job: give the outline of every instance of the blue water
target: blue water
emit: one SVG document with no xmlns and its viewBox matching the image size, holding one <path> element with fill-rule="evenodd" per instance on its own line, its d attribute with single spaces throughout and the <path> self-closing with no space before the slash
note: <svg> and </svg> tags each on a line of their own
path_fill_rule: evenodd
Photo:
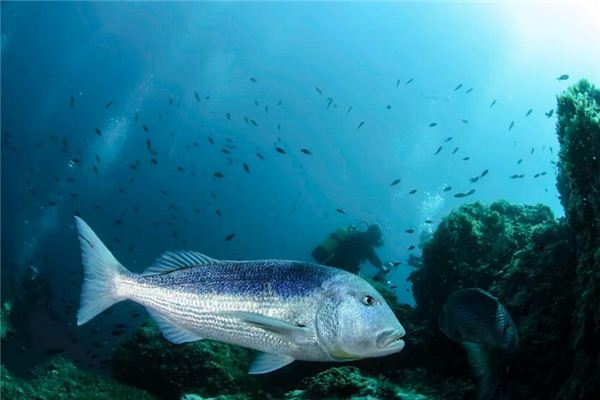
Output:
<svg viewBox="0 0 600 400">
<path fill-rule="evenodd" d="M 406 260 L 411 253 L 419 256 L 420 237 L 426 237 L 446 213 L 466 202 L 504 199 L 521 204 L 543 203 L 562 215 L 554 178 L 558 146 L 554 131 L 556 119 L 543 114 L 555 108 L 555 96 L 580 77 L 600 82 L 600 38 L 594 2 L 571 4 L 429 4 L 209 3 L 2 3 L 2 299 L 18 291 L 20 279 L 31 265 L 50 283 L 56 303 L 54 307 L 64 322 L 73 326 L 75 309 L 63 309 L 64 302 L 77 302 L 81 280 L 78 244 L 72 215 L 77 211 L 109 245 L 121 262 L 133 271 L 140 271 L 164 250 L 194 249 L 220 259 L 284 258 L 311 261 L 311 250 L 340 225 L 376 222 L 383 227 L 385 245 L 377 251 L 383 260 L 404 263 L 389 276 L 402 303 L 412 303 Z M 86 336 L 87 328 L 68 327 L 74 335 Z M 475 184 L 468 181 L 486 169 L 490 172 Z M 33 358 L 44 349 L 42 345 L 25 352 Z M 467 198 L 454 198 L 454 193 L 477 190 Z M 367 277 L 375 270 L 366 264 L 361 272 Z M 563 73 L 571 76 L 565 82 L 555 79 Z M 508 179 L 512 174 L 525 174 L 524 179 Z M 118 305 L 115 320 L 125 311 Z M 229 144 L 230 155 L 221 152 Z"/>
</svg>

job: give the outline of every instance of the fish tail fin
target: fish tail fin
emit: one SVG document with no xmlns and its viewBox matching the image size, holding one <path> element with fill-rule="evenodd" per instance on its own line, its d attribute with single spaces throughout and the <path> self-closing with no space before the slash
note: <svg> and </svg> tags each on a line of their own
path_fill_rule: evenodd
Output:
<svg viewBox="0 0 600 400">
<path fill-rule="evenodd" d="M 484 345 L 475 343 L 463 342 L 463 347 L 466 349 L 470 366 L 477 381 L 477 400 L 488 400 L 492 398 L 502 374 L 505 361 L 501 353 Z"/>
<path fill-rule="evenodd" d="M 76 226 L 80 242 L 84 277 L 80 301 L 80 305 L 77 316 L 77 325 L 79 326 L 84 324 L 106 309 L 118 302 L 126 299 L 116 294 L 116 278 L 121 275 L 125 275 L 130 274 L 119 262 L 112 254 L 88 225 L 79 217 L 75 216 Z"/>
</svg>

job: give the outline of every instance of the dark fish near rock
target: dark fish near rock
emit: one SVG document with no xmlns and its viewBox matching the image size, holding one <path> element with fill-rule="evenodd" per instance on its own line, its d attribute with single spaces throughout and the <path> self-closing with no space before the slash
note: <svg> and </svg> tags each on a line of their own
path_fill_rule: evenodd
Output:
<svg viewBox="0 0 600 400">
<path fill-rule="evenodd" d="M 556 78 L 556 80 L 561 81 L 567 80 L 569 79 L 569 75 L 567 74 L 564 74 L 560 75 L 560 76 Z"/>
<path fill-rule="evenodd" d="M 548 112 L 544 113 L 548 119 L 549 118 L 552 117 L 553 113 L 554 113 L 554 109 L 550 109 Z"/>
<path fill-rule="evenodd" d="M 470 288 L 456 291 L 449 296 L 443 307 L 439 320 L 439 326 L 442 332 L 452 340 L 462 345 L 467 352 L 470 365 L 478 382 L 478 400 L 486 400 L 491 398 L 504 369 L 507 359 L 518 351 L 519 343 L 517 328 L 506 308 L 494 297 L 489 293 L 479 288 Z"/>
</svg>

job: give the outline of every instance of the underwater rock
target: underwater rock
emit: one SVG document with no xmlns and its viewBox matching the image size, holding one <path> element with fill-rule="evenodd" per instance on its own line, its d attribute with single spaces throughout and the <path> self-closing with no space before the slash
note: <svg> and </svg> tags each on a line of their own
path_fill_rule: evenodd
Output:
<svg viewBox="0 0 600 400">
<path fill-rule="evenodd" d="M 0 339 L 3 340 L 7 338 L 11 334 L 14 332 L 14 329 L 11 322 L 11 318 L 13 307 L 12 301 L 7 300 L 2 303 L 2 305 L 0 308 Z"/>
<path fill-rule="evenodd" d="M 427 397 L 410 390 L 405 390 L 393 384 L 386 379 L 381 377 L 370 377 L 362 374 L 357 367 L 345 366 L 330 368 L 310 378 L 304 380 L 306 388 L 302 390 L 296 390 L 288 393 L 285 397 L 286 400 L 335 399 L 387 399 L 410 400 L 422 400 L 433 399 L 433 397 Z"/>
<path fill-rule="evenodd" d="M 177 399 L 185 393 L 193 393 L 204 396 L 213 396 L 238 393 L 252 389 L 257 390 L 255 378 L 247 374 L 252 352 L 242 347 L 206 340 L 182 344 L 175 344 L 168 342 L 154 325 L 144 325 L 130 338 L 119 344 L 115 351 L 113 361 L 113 375 L 120 381 L 142 388 L 163 398 Z"/>
<path fill-rule="evenodd" d="M 1 398 L 14 400 L 47 399 L 59 400 L 66 399 L 112 400 L 119 399 L 153 400 L 157 399 L 145 391 L 123 385 L 112 379 L 99 376 L 79 369 L 71 362 L 60 357 L 56 357 L 33 371 L 33 377 L 29 379 L 24 379 L 13 376 L 4 366 L 0 366 L 1 382 Z"/>
<path fill-rule="evenodd" d="M 560 147 L 558 166 L 557 186 L 569 225 L 575 230 L 577 258 L 576 275 L 574 286 L 577 296 L 573 311 L 573 330 L 570 342 L 574 352 L 574 363 L 570 380 L 561 391 L 562 398 L 583 398 L 600 392 L 600 90 L 586 80 L 582 80 L 569 88 L 558 98 L 557 121 L 557 131 Z"/>
<path fill-rule="evenodd" d="M 528 206 L 512 205 L 504 201 L 499 201 L 487 206 L 477 203 L 464 205 L 451 213 L 443 219 L 431 239 L 425 242 L 423 250 L 423 266 L 411 273 L 409 280 L 413 282 L 413 291 L 417 305 L 417 311 L 429 321 L 431 327 L 437 327 L 437 318 L 446 299 L 453 292 L 462 288 L 472 287 L 489 288 L 497 275 L 510 262 L 513 255 L 530 241 L 532 231 L 536 228 L 553 222 L 554 218 L 550 209 L 545 205 Z"/>
</svg>

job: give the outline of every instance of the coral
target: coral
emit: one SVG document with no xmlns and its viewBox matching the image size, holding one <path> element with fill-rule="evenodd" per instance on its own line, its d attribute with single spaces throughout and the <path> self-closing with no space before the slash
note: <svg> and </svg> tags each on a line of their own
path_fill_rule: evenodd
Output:
<svg viewBox="0 0 600 400">
<path fill-rule="evenodd" d="M 466 287 L 474 287 L 489 288 L 497 274 L 509 263 L 513 254 L 526 245 L 531 239 L 531 233 L 535 228 L 552 222 L 554 218 L 550 209 L 544 205 L 528 206 L 512 205 L 504 201 L 498 201 L 488 207 L 478 203 L 464 205 L 444 218 L 431 239 L 425 242 L 423 252 L 423 266 L 410 274 L 410 279 L 413 283 L 413 291 L 417 304 L 417 310 L 423 315 L 430 316 L 429 320 L 435 325 L 442 306 L 449 294 L 458 289 Z"/>
<path fill-rule="evenodd" d="M 109 400 L 120 399 L 128 399 L 151 400 L 156 398 L 151 395 L 139 389 L 126 386 L 112 379 L 102 377 L 80 370 L 72 363 L 62 358 L 57 357 L 33 371 L 33 377 L 29 379 L 23 379 L 15 377 L 5 368 L 1 367 L 1 397 L 5 399 L 21 400 L 40 399 L 53 399 L 57 400 L 70 399 Z"/>
<path fill-rule="evenodd" d="M 575 360 L 570 380 L 560 393 L 565 398 L 581 398 L 600 391 L 600 90 L 584 79 L 570 88 L 558 98 L 558 113 L 557 132 L 561 147 L 559 155 L 557 185 L 568 222 L 576 233 L 577 260 L 575 290 L 578 295 L 573 310 L 573 328 L 571 340 Z"/>
<path fill-rule="evenodd" d="M 129 339 L 119 344 L 114 354 L 113 365 L 113 374 L 119 380 L 135 386 L 143 388 L 164 398 L 177 398 L 184 393 L 195 393 L 205 396 L 214 396 L 222 394 L 234 393 L 254 388 L 255 379 L 247 374 L 252 352 L 247 349 L 207 340 L 177 345 L 167 341 L 153 324 L 143 326 Z"/>
</svg>

